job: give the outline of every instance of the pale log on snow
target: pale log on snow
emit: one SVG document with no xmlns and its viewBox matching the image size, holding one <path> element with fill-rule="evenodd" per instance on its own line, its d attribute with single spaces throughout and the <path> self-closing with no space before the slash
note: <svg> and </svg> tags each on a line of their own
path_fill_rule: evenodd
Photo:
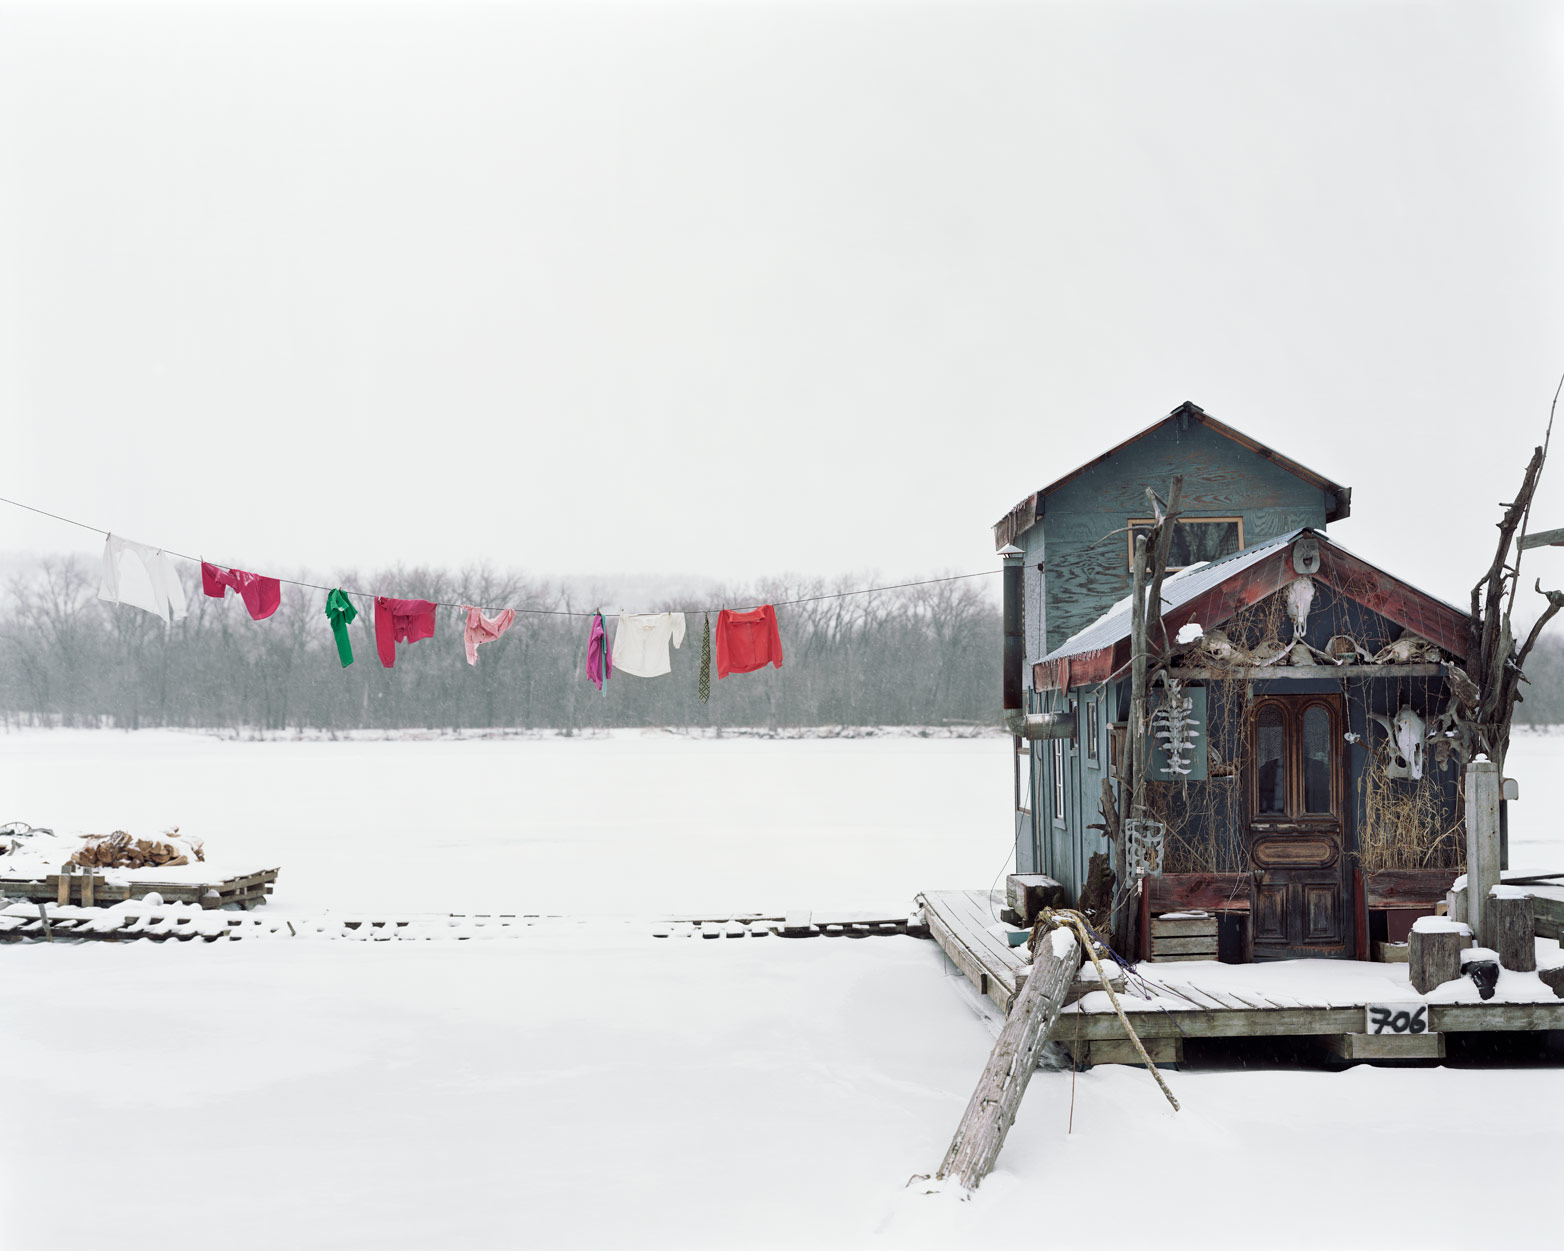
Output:
<svg viewBox="0 0 1564 1251">
<path fill-rule="evenodd" d="M 1082 948 L 1073 933 L 1063 929 L 1051 931 L 1047 941 L 1039 941 L 1030 976 L 1019 993 L 1002 1028 L 980 1080 L 936 1176 L 940 1178 L 955 1177 L 966 1190 L 974 1190 L 993 1167 L 1035 1068 L 1039 1052 L 1050 1036 L 1065 997 L 1082 963 Z"/>
</svg>

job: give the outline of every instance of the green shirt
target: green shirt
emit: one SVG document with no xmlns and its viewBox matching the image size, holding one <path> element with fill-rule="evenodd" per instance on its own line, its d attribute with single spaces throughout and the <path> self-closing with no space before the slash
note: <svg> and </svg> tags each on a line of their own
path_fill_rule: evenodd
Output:
<svg viewBox="0 0 1564 1251">
<path fill-rule="evenodd" d="M 352 664 L 354 659 L 347 627 L 358 616 L 357 611 L 341 588 L 329 591 L 326 601 L 325 612 L 334 634 L 340 661 L 344 668 Z"/>
</svg>

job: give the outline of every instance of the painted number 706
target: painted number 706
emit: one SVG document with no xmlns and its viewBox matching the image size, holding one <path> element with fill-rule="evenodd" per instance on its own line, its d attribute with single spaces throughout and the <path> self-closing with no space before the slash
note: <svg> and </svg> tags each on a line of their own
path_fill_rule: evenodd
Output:
<svg viewBox="0 0 1564 1251">
<path fill-rule="evenodd" d="M 1370 1005 L 1367 1009 L 1367 1032 L 1373 1034 L 1418 1034 L 1428 1031 L 1428 1005 L 1422 1004 L 1414 1007 L 1387 1005 Z"/>
</svg>

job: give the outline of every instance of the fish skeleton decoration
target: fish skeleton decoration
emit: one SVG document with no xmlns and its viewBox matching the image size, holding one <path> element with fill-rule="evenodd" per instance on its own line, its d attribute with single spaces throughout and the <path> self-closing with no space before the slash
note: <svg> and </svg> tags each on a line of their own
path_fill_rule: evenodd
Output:
<svg viewBox="0 0 1564 1251">
<path fill-rule="evenodd" d="M 1197 720 L 1193 714 L 1193 699 L 1185 693 L 1180 682 L 1164 677 L 1164 690 L 1162 698 L 1151 718 L 1151 728 L 1167 758 L 1167 768 L 1170 773 L 1183 776 L 1192 772 L 1190 757 L 1195 745 L 1194 740 L 1200 737 Z"/>
</svg>

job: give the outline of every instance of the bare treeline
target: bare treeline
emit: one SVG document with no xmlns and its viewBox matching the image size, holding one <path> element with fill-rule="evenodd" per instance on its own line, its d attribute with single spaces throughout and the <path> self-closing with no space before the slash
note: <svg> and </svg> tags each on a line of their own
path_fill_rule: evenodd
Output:
<svg viewBox="0 0 1564 1251">
<path fill-rule="evenodd" d="M 481 647 L 476 668 L 466 664 L 459 611 L 440 608 L 434 638 L 399 647 L 395 669 L 385 670 L 376 656 L 371 600 L 352 596 L 360 615 L 350 628 L 356 663 L 343 670 L 324 611 L 324 592 L 284 583 L 281 607 L 270 619 L 254 623 L 235 596 L 221 601 L 201 595 L 198 570 L 181 568 L 191 609 L 185 620 L 169 625 L 136 608 L 99 601 L 97 563 L 73 557 L 41 560 L 10 579 L 0 622 L 0 713 L 17 725 L 344 730 L 370 728 L 583 728 L 615 726 L 760 726 L 928 724 L 995 721 L 1000 673 L 1000 622 L 987 579 L 955 581 L 786 606 L 778 610 L 785 667 L 717 680 L 713 663 L 710 703 L 699 703 L 697 685 L 703 617 L 692 613 L 670 676 L 653 679 L 617 676 L 600 695 L 584 674 L 589 617 L 522 613 L 502 639 Z M 486 570 L 401 569 L 369 573 L 341 571 L 332 585 L 393 589 L 399 597 L 590 613 L 596 606 L 568 588 Z M 653 612 L 716 604 L 737 608 L 821 596 L 874 582 L 853 577 L 835 582 L 781 579 L 678 596 L 635 608 Z"/>
</svg>

